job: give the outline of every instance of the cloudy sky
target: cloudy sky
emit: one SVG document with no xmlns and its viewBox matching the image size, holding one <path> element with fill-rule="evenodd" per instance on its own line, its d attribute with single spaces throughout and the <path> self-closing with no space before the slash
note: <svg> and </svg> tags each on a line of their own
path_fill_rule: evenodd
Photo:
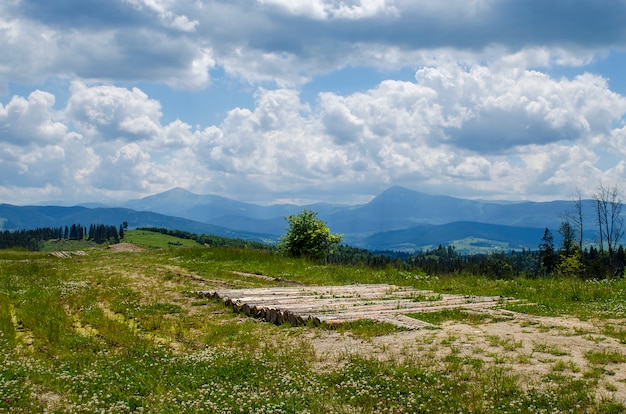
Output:
<svg viewBox="0 0 626 414">
<path fill-rule="evenodd" d="M 363 202 L 390 186 L 399 185 L 427 193 L 486 199 L 533 200 L 571 199 L 578 189 L 588 197 L 600 184 L 626 184 L 626 0 L 41 0 L 2 0 L 0 10 L 0 203 L 25 204 L 57 199 L 69 204 L 90 201 L 111 202 L 150 195 L 176 187 L 258 203 L 323 201 L 347 203 Z"/>
</svg>

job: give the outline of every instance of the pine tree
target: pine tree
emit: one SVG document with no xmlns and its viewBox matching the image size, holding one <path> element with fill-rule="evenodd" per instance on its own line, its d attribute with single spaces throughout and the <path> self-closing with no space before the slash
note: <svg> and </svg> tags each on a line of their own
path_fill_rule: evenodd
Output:
<svg viewBox="0 0 626 414">
<path fill-rule="evenodd" d="M 558 256 L 555 252 L 553 238 L 552 234 L 548 228 L 545 228 L 543 237 L 541 238 L 542 242 L 539 246 L 540 263 L 543 267 L 546 276 L 552 276 L 557 266 L 558 262 Z"/>
</svg>

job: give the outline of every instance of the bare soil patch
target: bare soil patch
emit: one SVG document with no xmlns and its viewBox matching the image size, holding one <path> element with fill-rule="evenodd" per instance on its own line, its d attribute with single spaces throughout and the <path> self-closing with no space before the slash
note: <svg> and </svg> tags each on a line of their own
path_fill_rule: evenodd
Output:
<svg viewBox="0 0 626 414">
<path fill-rule="evenodd" d="M 625 321 L 584 321 L 571 317 L 546 317 L 523 314 L 500 308 L 506 298 L 494 297 L 474 297 L 459 295 L 436 295 L 432 292 L 385 285 L 359 285 L 353 286 L 320 286 L 204 291 L 202 295 L 222 299 L 226 305 L 246 314 L 275 323 L 294 322 L 291 315 L 296 314 L 302 319 L 336 323 L 363 318 L 393 323 L 408 330 L 366 339 L 332 330 L 302 329 L 302 335 L 312 344 L 318 359 L 317 368 L 321 370 L 341 364 L 352 355 L 374 356 L 382 360 L 427 360 L 444 366 L 450 358 L 480 362 L 481 366 L 499 366 L 520 377 L 520 383 L 533 387 L 549 386 L 552 376 L 564 375 L 574 379 L 592 376 L 597 379 L 597 398 L 610 397 L 626 403 L 626 362 L 599 364 L 589 360 L 589 353 L 601 353 L 626 355 L 626 347 L 617 339 L 605 334 L 606 323 L 621 326 Z M 434 311 L 456 308 L 486 316 L 481 323 L 466 323 L 449 321 L 437 326 L 408 317 L 402 314 Z"/>
<path fill-rule="evenodd" d="M 232 273 L 239 276 L 255 278 L 268 281 L 280 283 L 288 285 L 296 286 L 300 286 L 303 284 L 296 281 L 283 279 L 256 273 L 249 273 L 245 272 L 233 271 Z"/>
<path fill-rule="evenodd" d="M 109 250 L 116 252 L 137 252 L 144 251 L 145 249 L 137 245 L 130 243 L 123 242 L 123 243 L 114 244 L 109 246 L 108 247 Z"/>
<path fill-rule="evenodd" d="M 597 379 L 597 398 L 610 397 L 626 404 L 626 362 L 595 364 L 586 358 L 589 353 L 614 353 L 626 355 L 626 347 L 619 340 L 603 334 L 604 321 L 583 321 L 569 317 L 540 317 L 505 311 L 509 319 L 498 318 L 486 323 L 468 324 L 451 321 L 438 326 L 404 331 L 364 340 L 349 334 L 342 334 L 336 331 L 308 330 L 304 334 L 311 342 L 319 361 L 319 368 L 341 364 L 352 355 L 372 356 L 383 360 L 406 361 L 427 360 L 445 367 L 446 360 L 452 357 L 470 362 L 480 360 L 483 367 L 498 366 L 520 377 L 520 383 L 532 387 L 549 386 L 551 376 L 564 375 L 574 379 L 592 376 Z M 498 310 L 484 308 L 472 311 L 484 313 L 502 312 Z M 623 325 L 626 321 L 610 321 Z"/>
</svg>

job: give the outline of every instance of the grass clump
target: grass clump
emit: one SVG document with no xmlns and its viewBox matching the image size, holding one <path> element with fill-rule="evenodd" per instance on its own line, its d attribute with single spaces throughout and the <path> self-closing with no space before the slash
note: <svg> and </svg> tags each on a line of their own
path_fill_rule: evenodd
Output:
<svg viewBox="0 0 626 414">
<path fill-rule="evenodd" d="M 324 323 L 320 326 L 325 329 L 335 330 L 342 333 L 349 333 L 357 338 L 364 339 L 370 339 L 374 337 L 387 335 L 405 330 L 407 330 L 387 322 L 381 322 L 368 319 L 359 319 L 361 320 L 349 321 L 338 324 L 331 325 Z"/>
<path fill-rule="evenodd" d="M 471 324 L 473 325 L 486 322 L 491 320 L 491 317 L 487 314 L 472 312 L 459 308 L 455 308 L 451 309 L 447 309 L 431 312 L 409 313 L 406 315 L 434 325 L 440 325 L 449 321 L 454 321 L 460 323 Z"/>
<path fill-rule="evenodd" d="M 622 363 L 626 362 L 626 356 L 621 352 L 613 350 L 604 350 L 593 350 L 585 352 L 584 356 L 590 363 L 598 365 L 602 365 Z"/>
<path fill-rule="evenodd" d="M 614 338 L 620 341 L 621 344 L 626 344 L 626 329 L 623 329 L 613 324 L 606 324 L 602 330 L 602 333 L 607 336 Z"/>
<path fill-rule="evenodd" d="M 544 343 L 535 343 L 533 347 L 533 352 L 537 352 L 549 354 L 553 356 L 564 356 L 568 355 L 568 353 L 556 345 Z"/>
</svg>

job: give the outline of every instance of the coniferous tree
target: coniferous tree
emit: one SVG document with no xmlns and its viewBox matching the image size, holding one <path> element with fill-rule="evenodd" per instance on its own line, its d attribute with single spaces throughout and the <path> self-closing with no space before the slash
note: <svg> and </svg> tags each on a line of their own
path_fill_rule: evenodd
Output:
<svg viewBox="0 0 626 414">
<path fill-rule="evenodd" d="M 552 276 L 557 266 L 558 262 L 558 257 L 555 252 L 554 247 L 553 237 L 551 231 L 547 228 L 545 228 L 543 237 L 541 238 L 542 242 L 539 246 L 540 263 L 543 267 L 546 276 Z"/>
</svg>

